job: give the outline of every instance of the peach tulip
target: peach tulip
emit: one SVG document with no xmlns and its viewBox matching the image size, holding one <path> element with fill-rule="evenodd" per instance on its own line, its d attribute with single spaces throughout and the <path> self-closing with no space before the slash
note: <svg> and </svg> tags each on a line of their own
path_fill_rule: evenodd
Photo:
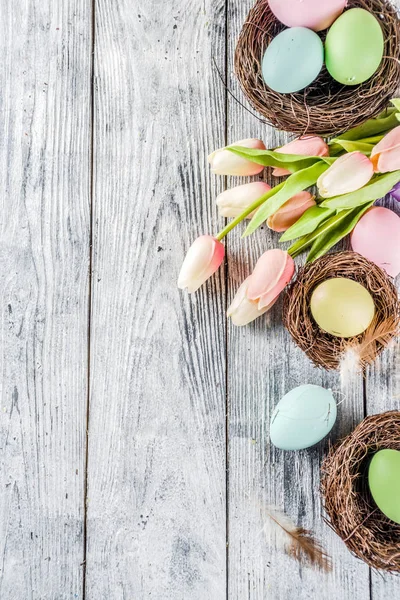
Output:
<svg viewBox="0 0 400 600">
<path fill-rule="evenodd" d="M 346 154 L 337 159 L 318 179 L 317 184 L 320 196 L 324 198 L 328 198 L 353 192 L 361 188 L 369 182 L 374 173 L 374 168 L 372 163 L 369 158 L 360 152 L 356 151 L 351 153 Z"/>
<path fill-rule="evenodd" d="M 221 216 L 226 217 L 237 217 L 242 213 L 266 193 L 271 190 L 271 186 L 263 182 L 254 182 L 238 186 L 225 191 L 218 196 L 216 202 Z M 247 218 L 251 218 L 253 216 L 254 212 L 247 216 Z"/>
<path fill-rule="evenodd" d="M 187 288 L 188 292 L 192 293 L 198 290 L 204 282 L 212 276 L 218 269 L 223 261 L 225 250 L 221 242 L 209 235 L 203 235 L 196 239 L 188 251 L 183 263 L 178 280 L 178 286 L 181 290 Z"/>
<path fill-rule="evenodd" d="M 395 171 L 400 169 L 400 126 L 398 126 L 385 135 L 383 139 L 373 148 L 371 155 L 371 160 L 374 167 L 374 171 L 377 173 L 385 173 Z"/>
<path fill-rule="evenodd" d="M 253 272 L 243 283 L 240 287 L 232 303 L 227 312 L 227 316 L 232 318 L 232 322 L 238 326 L 242 326 L 246 325 L 267 312 L 277 300 L 280 294 L 292 278 L 294 273 L 295 267 L 292 257 L 286 252 L 282 250 L 276 249 L 265 252 L 258 261 Z"/>
<path fill-rule="evenodd" d="M 306 190 L 295 195 L 289 200 L 274 214 L 269 217 L 267 221 L 267 224 L 270 229 L 277 232 L 283 232 L 290 228 L 303 214 L 307 210 L 316 204 L 314 197 Z"/>
<path fill-rule="evenodd" d="M 281 147 L 276 149 L 275 152 L 287 154 L 292 154 L 306 156 L 329 156 L 329 147 L 321 137 L 315 136 L 303 136 L 305 137 L 298 138 Z M 272 175 L 279 177 L 291 174 L 289 170 L 282 168 L 275 168 Z"/>
<path fill-rule="evenodd" d="M 262 172 L 264 168 L 262 165 L 252 162 L 233 153 L 226 149 L 227 147 L 215 151 L 207 157 L 211 166 L 212 172 L 219 175 L 248 176 L 256 175 Z M 229 145 L 232 146 L 241 146 L 246 148 L 266 150 L 266 148 L 263 142 L 258 139 L 244 139 Z"/>
</svg>

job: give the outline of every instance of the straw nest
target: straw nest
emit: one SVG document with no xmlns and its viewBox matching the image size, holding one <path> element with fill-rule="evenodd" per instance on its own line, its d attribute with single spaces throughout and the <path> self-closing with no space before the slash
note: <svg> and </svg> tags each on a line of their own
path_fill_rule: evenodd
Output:
<svg viewBox="0 0 400 600">
<path fill-rule="evenodd" d="M 350 551 L 373 568 L 394 572 L 400 572 L 400 525 L 390 520 L 378 509 L 371 496 L 368 485 L 368 467 L 373 454 L 382 449 L 400 450 L 400 412 L 393 411 L 367 417 L 351 434 L 330 450 L 322 465 L 322 473 L 321 490 L 327 515 L 327 522 L 331 527 L 343 540 Z"/>
<path fill-rule="evenodd" d="M 327 136 L 333 135 L 358 125 L 377 115 L 386 108 L 390 99 L 395 95 L 400 83 L 400 33 L 399 20 L 395 7 L 387 0 L 349 0 L 347 8 L 363 8 L 374 14 L 381 24 L 385 42 L 384 57 L 378 70 L 368 81 L 357 86 L 344 86 L 332 79 L 325 67 L 315 81 L 308 87 L 300 92 L 292 94 L 281 94 L 269 89 L 262 78 L 261 61 L 266 49 L 274 37 L 286 27 L 275 18 L 271 11 L 267 0 L 258 0 L 246 19 L 237 44 L 235 58 L 235 71 L 245 95 L 253 107 L 266 118 L 268 122 L 279 129 L 299 134 L 317 134 Z"/>
<path fill-rule="evenodd" d="M 294 282 L 288 287 L 283 299 L 283 320 L 294 341 L 307 355 L 315 365 L 330 370 L 338 368 L 342 358 L 349 349 L 357 350 L 360 367 L 371 364 L 389 342 L 398 335 L 400 326 L 400 305 L 397 290 L 385 272 L 365 258 L 354 252 L 347 251 L 327 255 L 300 269 Z M 355 338 L 346 339 L 333 336 L 320 329 L 311 315 L 310 306 L 312 293 L 319 284 L 329 278 L 342 277 L 354 280 L 364 286 L 371 294 L 375 304 L 376 312 L 374 320 L 365 332 Z"/>
</svg>

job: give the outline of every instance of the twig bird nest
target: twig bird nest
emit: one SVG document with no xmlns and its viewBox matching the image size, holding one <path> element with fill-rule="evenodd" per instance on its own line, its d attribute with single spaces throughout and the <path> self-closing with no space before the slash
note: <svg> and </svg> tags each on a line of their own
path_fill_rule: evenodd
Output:
<svg viewBox="0 0 400 600">
<path fill-rule="evenodd" d="M 322 465 L 322 475 L 321 490 L 328 518 L 327 522 L 331 527 L 343 540 L 350 551 L 373 568 L 400 573 L 400 525 L 390 520 L 378 509 L 371 496 L 368 485 L 368 467 L 373 454 L 380 450 L 387 449 L 400 450 L 400 412 L 392 411 L 367 417 L 351 434 L 330 450 Z"/>
<path fill-rule="evenodd" d="M 361 368 L 372 363 L 388 343 L 397 336 L 400 326 L 400 305 L 397 290 L 385 272 L 373 263 L 356 253 L 348 251 L 329 254 L 300 269 L 295 280 L 287 289 L 283 303 L 283 320 L 294 341 L 307 355 L 315 365 L 330 370 L 338 368 L 342 359 L 350 352 L 357 356 L 357 367 Z M 324 281 L 336 277 L 343 277 L 356 281 L 365 287 L 373 298 L 376 310 L 374 320 L 364 333 L 354 338 L 340 338 L 329 334 L 320 329 L 311 315 L 310 306 L 312 293 L 317 286 Z"/>
<path fill-rule="evenodd" d="M 381 24 L 385 42 L 384 57 L 379 68 L 373 76 L 364 83 L 357 86 L 345 86 L 335 81 L 324 67 L 318 77 L 310 86 L 299 92 L 291 94 L 281 94 L 270 89 L 265 83 L 262 76 L 261 63 L 264 52 L 274 37 L 286 27 L 276 19 L 271 11 L 267 0 L 258 0 L 246 19 L 237 44 L 235 59 L 235 71 L 244 93 L 252 106 L 266 118 L 268 122 L 279 129 L 299 134 L 333 135 L 359 125 L 383 111 L 400 84 L 400 23 L 395 7 L 387 0 L 349 0 L 347 8 L 363 8 L 374 14 Z"/>
</svg>

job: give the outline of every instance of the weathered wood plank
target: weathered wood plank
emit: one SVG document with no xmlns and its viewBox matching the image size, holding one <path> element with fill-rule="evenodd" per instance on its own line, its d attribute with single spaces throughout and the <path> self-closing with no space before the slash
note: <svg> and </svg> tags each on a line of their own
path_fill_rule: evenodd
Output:
<svg viewBox="0 0 400 600">
<path fill-rule="evenodd" d="M 224 144 L 225 94 L 217 85 L 211 58 L 224 54 L 224 0 L 202 2 L 149 0 L 133 3 L 123 0 L 96 0 L 95 107 L 95 157 L 93 287 L 89 456 L 87 597 L 99 599 L 141 598 L 186 599 L 224 598 L 226 582 L 225 489 L 225 298 L 223 269 L 201 292 L 191 297 L 177 290 L 176 280 L 185 251 L 199 233 L 214 231 L 218 225 L 213 200 L 222 183 L 211 181 L 205 157 L 210 150 Z"/>
<path fill-rule="evenodd" d="M 0 284 L 1 295 L 0 466 L 0 597 L 9 600 L 82 597 L 82 579 L 86 404 L 87 400 L 87 359 L 89 228 L 91 13 L 89 0 L 38 0 L 14 1 L 0 0 L 0 187 L 1 191 Z"/>
<path fill-rule="evenodd" d="M 269 424 L 272 411 L 284 393 L 302 383 L 315 383 L 340 391 L 339 376 L 314 369 L 303 354 L 296 348 L 281 324 L 280 304 L 272 309 L 270 317 L 244 329 L 228 328 L 229 479 L 229 598 L 260 600 L 267 598 L 275 600 L 322 598 L 339 599 L 347 598 L 364 599 L 369 597 L 369 569 L 351 557 L 344 545 L 323 522 L 319 489 L 321 460 L 327 447 L 327 441 L 312 450 L 296 453 L 284 453 L 272 447 L 269 441 Z M 333 572 L 327 575 L 309 568 L 301 568 L 276 547 L 274 541 L 263 535 L 264 516 L 263 507 L 273 504 L 284 510 L 296 523 L 313 530 L 333 559 Z M 230 256 L 228 270 L 229 297 L 233 295 L 241 281 L 249 274 L 258 257 L 266 250 L 277 246 L 279 236 L 264 228 L 246 241 L 240 240 L 241 231 L 236 232 L 229 238 Z M 288 137 L 261 124 L 235 102 L 229 100 L 228 127 L 229 142 L 248 137 L 261 137 L 270 148 L 284 143 Z M 339 408 L 338 423 L 330 437 L 334 440 L 344 435 L 363 418 L 363 394 L 361 378 L 356 378 L 352 385 L 343 391 L 346 399 Z M 229 0 L 229 86 L 238 98 L 243 99 L 233 74 L 234 45 L 251 4 Z M 232 180 L 230 186 L 239 183 Z"/>
<path fill-rule="evenodd" d="M 399 367 L 400 349 L 399 342 L 383 353 L 373 367 L 368 370 L 366 382 L 367 400 L 367 410 L 368 414 L 375 414 L 391 410 L 400 410 L 400 384 Z M 400 597 L 400 576 L 371 572 L 372 594 L 372 600 L 386 600 L 386 598 L 395 598 Z M 400 215 L 400 210 L 399 203 L 388 197 L 380 204 L 395 211 Z M 400 291 L 400 278 L 397 278 L 396 283 Z"/>
</svg>

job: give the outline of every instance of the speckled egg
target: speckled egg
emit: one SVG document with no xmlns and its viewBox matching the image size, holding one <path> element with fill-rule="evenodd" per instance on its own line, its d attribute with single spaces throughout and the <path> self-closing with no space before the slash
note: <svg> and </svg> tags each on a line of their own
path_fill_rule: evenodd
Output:
<svg viewBox="0 0 400 600">
<path fill-rule="evenodd" d="M 373 207 L 365 213 L 355 227 L 351 236 L 351 243 L 352 249 L 383 269 L 393 278 L 397 276 L 400 272 L 400 217 L 392 210 L 382 207 Z"/>
<path fill-rule="evenodd" d="M 331 390 L 325 389 L 317 385 L 307 384 L 293 389 L 280 400 L 273 413 L 270 426 L 270 438 L 273 445 L 283 450 L 300 450 L 313 446 L 324 438 L 331 430 L 335 423 L 337 415 L 337 406 Z"/>
<path fill-rule="evenodd" d="M 341 84 L 353 86 L 365 82 L 377 71 L 382 60 L 384 49 L 384 42 L 382 29 L 377 19 L 369 12 L 360 8 L 355 8 L 345 12 L 337 19 L 328 32 L 325 44 L 325 58 L 326 66 L 331 76 Z"/>
<path fill-rule="evenodd" d="M 309 29 L 298 27 L 294 27 L 283 31 L 275 37 L 266 49 L 262 62 L 262 73 L 266 84 L 273 90 L 282 94 L 295 93 L 305 88 L 315 80 L 322 68 L 324 57 L 324 51 L 322 42 L 318 35 Z"/>
<path fill-rule="evenodd" d="M 316 31 L 320 31 L 329 27 L 339 16 L 343 12 L 348 0 L 268 0 L 271 10 L 278 20 L 290 27 L 305 27 Z"/>
</svg>

